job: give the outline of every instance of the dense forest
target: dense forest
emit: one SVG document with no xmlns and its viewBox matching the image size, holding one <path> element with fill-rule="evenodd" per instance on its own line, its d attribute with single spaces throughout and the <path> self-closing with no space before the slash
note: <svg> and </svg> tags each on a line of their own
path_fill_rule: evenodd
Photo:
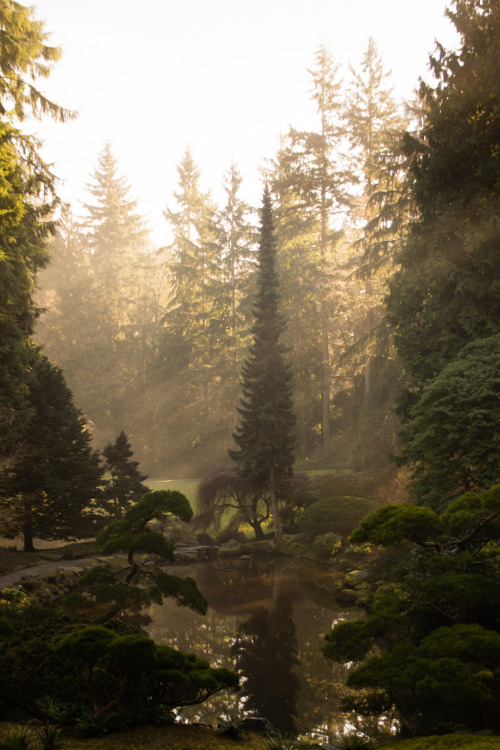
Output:
<svg viewBox="0 0 500 750">
<path fill-rule="evenodd" d="M 108 142 L 99 155 L 89 186 L 89 202 L 78 217 L 67 208 L 51 247 L 51 263 L 38 275 L 36 304 L 45 310 L 36 323 L 35 339 L 52 361 L 62 368 L 76 402 L 89 421 L 96 445 L 101 446 L 123 429 L 131 438 L 142 467 L 153 476 L 201 476 L 215 464 L 224 464 L 237 420 L 240 370 L 249 344 L 259 222 L 257 208 L 246 205 L 240 196 L 242 179 L 236 163 L 230 166 L 224 178 L 225 205 L 217 206 L 210 194 L 202 191 L 200 170 L 188 148 L 178 164 L 178 185 L 163 214 L 171 230 L 172 244 L 159 249 L 150 246 L 144 218 L 139 214 Z M 297 458 L 317 463 L 334 461 L 358 468 L 385 465 L 397 426 L 390 411 L 402 377 L 383 317 L 384 284 L 394 265 L 394 246 L 406 223 L 393 207 L 403 196 L 401 158 L 397 150 L 405 116 L 392 97 L 389 78 L 375 44 L 369 40 L 361 69 L 345 82 L 326 48 L 318 48 L 311 71 L 312 95 L 317 106 L 317 129 L 313 132 L 290 131 L 282 137 L 279 152 L 270 160 L 263 176 L 271 191 L 277 236 L 281 311 L 288 323 L 283 337 L 292 371 L 297 424 Z"/>
<path fill-rule="evenodd" d="M 109 142 L 98 153 L 88 187 L 88 203 L 78 210 L 59 201 L 53 176 L 24 125 L 27 115 L 67 120 L 75 115 L 45 97 L 38 82 L 49 75 L 61 52 L 48 44 L 44 27 L 31 10 L 11 0 L 0 0 L 0 529 L 5 538 L 24 534 L 24 550 L 32 549 L 34 537 L 61 539 L 96 535 L 103 551 L 128 551 L 127 592 L 109 570 L 84 580 L 72 607 L 81 616 L 89 601 L 108 607 L 105 622 L 126 606 L 140 607 L 168 595 L 202 613 L 207 605 L 196 586 L 159 573 L 147 588 L 129 585 L 139 575 L 133 553 L 145 552 L 173 559 L 173 544 L 147 524 L 168 515 L 187 522 L 193 513 L 179 493 L 147 493 L 146 474 L 155 478 L 200 478 L 200 507 L 211 520 L 228 492 L 258 539 L 263 537 L 262 522 L 272 520 L 278 550 L 282 530 L 304 529 L 323 499 L 317 485 L 307 501 L 308 469 L 332 471 L 336 495 L 360 495 L 369 515 L 351 536 L 351 542 L 392 549 L 399 579 L 380 588 L 365 619 L 341 623 L 326 637 L 325 657 L 358 665 L 347 681 L 363 698 L 349 698 L 352 712 L 369 715 L 396 710 L 401 731 L 426 735 L 440 719 L 499 731 L 500 659 L 498 594 L 500 443 L 500 5 L 497 0 L 453 0 L 447 13 L 461 37 L 457 51 L 437 46 L 430 60 L 434 83 L 420 85 L 412 102 L 396 102 L 381 53 L 369 38 L 360 68 L 341 70 L 325 46 L 318 47 L 309 71 L 318 125 L 309 132 L 290 127 L 262 172 L 262 206 L 248 206 L 241 197 L 243 176 L 234 162 L 225 173 L 221 206 L 202 187 L 200 168 L 188 147 L 178 160 L 178 183 L 163 211 L 172 241 L 155 248 Z M 89 675 L 96 666 L 93 647 L 113 665 L 142 661 L 167 669 L 177 657 L 144 637 L 95 625 L 77 630 L 59 622 L 59 652 L 71 665 L 87 650 Z M 232 673 L 210 670 L 211 689 L 192 676 L 192 687 L 201 696 L 238 683 Z M 158 678 L 142 672 L 144 696 L 155 686 L 158 705 L 166 700 Z M 115 700 L 108 685 L 94 700 L 95 717 L 110 711 L 98 701 Z M 317 533 L 329 513 L 322 505 Z"/>
</svg>

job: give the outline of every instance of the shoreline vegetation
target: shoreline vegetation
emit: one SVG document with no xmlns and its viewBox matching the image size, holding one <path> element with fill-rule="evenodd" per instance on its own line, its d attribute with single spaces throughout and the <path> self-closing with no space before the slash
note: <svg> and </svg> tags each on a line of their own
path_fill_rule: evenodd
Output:
<svg viewBox="0 0 500 750">
<path fill-rule="evenodd" d="M 238 739 L 232 739 L 221 735 L 211 726 L 177 723 L 173 725 L 139 725 L 99 737 L 86 738 L 78 737 L 72 729 L 61 728 L 61 750 L 156 750 L 167 746 L 175 750 L 267 750 L 266 736 L 249 733 Z M 41 572 L 47 563 L 56 563 L 60 561 L 73 561 L 100 555 L 98 548 L 93 540 L 27 553 L 11 548 L 0 548 L 0 577 L 29 567 L 38 566 Z M 492 750 L 500 747 L 500 737 L 456 732 L 452 734 L 402 739 L 398 738 L 376 742 L 373 747 L 379 750 L 446 750 Z M 33 741 L 26 747 L 38 747 L 35 740 L 43 724 L 31 719 L 17 722 L 0 722 L 0 749 L 14 727 L 20 727 L 32 735 Z M 321 739 L 310 743 L 298 741 L 294 749 L 320 747 Z M 292 747 L 290 739 L 284 739 L 283 748 Z"/>
</svg>

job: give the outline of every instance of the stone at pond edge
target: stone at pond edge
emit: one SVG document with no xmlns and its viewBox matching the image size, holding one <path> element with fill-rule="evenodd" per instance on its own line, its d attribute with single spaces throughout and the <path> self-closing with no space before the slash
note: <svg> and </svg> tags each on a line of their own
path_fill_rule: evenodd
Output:
<svg viewBox="0 0 500 750">
<path fill-rule="evenodd" d="M 346 573 L 345 578 L 346 582 L 349 586 L 353 586 L 357 584 L 360 584 L 368 578 L 370 574 L 368 570 L 354 570 Z"/>
<path fill-rule="evenodd" d="M 341 589 L 336 596 L 336 600 L 338 603 L 342 603 L 347 605 L 351 604 L 355 604 L 358 598 L 358 593 L 351 589 Z"/>
</svg>

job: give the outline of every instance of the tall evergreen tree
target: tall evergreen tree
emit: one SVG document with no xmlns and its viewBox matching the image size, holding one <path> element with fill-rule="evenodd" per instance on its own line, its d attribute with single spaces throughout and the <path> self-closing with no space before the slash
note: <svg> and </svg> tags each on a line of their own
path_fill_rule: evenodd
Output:
<svg viewBox="0 0 500 750">
<path fill-rule="evenodd" d="M 348 90 L 348 105 L 346 115 L 348 135 L 355 157 L 354 161 L 361 189 L 354 199 L 349 221 L 351 246 L 348 263 L 354 270 L 360 286 L 351 344 L 338 364 L 358 384 L 347 401 L 337 419 L 344 422 L 347 409 L 355 412 L 355 433 L 351 447 L 351 459 L 356 466 L 363 466 L 394 475 L 394 468 L 389 465 L 389 453 L 394 450 L 397 421 L 391 413 L 401 374 L 401 367 L 395 355 L 387 323 L 384 319 L 383 297 L 388 274 L 393 270 L 395 248 L 402 235 L 405 213 L 402 207 L 403 187 L 399 146 L 403 130 L 403 118 L 396 104 L 390 85 L 390 72 L 386 71 L 374 40 L 370 38 L 359 67 L 351 70 L 352 78 Z M 341 401 L 338 394 L 334 400 Z"/>
<path fill-rule="evenodd" d="M 261 216 L 261 227 L 257 274 L 257 290 L 253 308 L 254 322 L 252 329 L 253 342 L 249 349 L 249 355 L 242 367 L 242 397 L 239 411 L 241 420 L 233 436 L 238 447 L 228 453 L 235 462 L 239 474 L 244 477 L 258 490 L 269 495 L 274 523 L 276 541 L 280 538 L 282 531 L 277 502 L 286 490 L 293 472 L 295 416 L 293 410 L 291 369 L 284 360 L 285 351 L 280 339 L 286 324 L 279 311 L 279 285 L 276 267 L 276 241 L 274 231 L 271 198 L 267 186 L 264 192 Z"/>
<path fill-rule="evenodd" d="M 239 192 L 243 181 L 236 164 L 232 164 L 222 181 L 227 201 L 219 213 L 222 271 L 219 281 L 218 305 L 221 322 L 225 329 L 224 346 L 220 353 L 220 365 L 218 369 L 222 382 L 226 384 L 225 393 L 221 394 L 226 411 L 229 407 L 228 396 L 233 402 L 233 428 L 236 427 L 237 419 L 236 405 L 239 399 L 238 376 L 248 345 L 248 332 L 251 322 L 252 274 L 255 264 L 255 254 L 256 232 L 250 221 L 251 209 L 240 197 Z"/>
<path fill-rule="evenodd" d="M 48 36 L 41 21 L 35 19 L 32 9 L 11 0 L 1 0 L 0 6 L 0 329 L 0 458 L 8 466 L 14 459 L 31 415 L 27 399 L 28 389 L 24 381 L 30 358 L 29 340 L 37 313 L 33 299 L 36 274 L 48 261 L 47 240 L 54 227 L 52 216 L 56 201 L 53 175 L 40 158 L 36 142 L 18 130 L 18 124 L 30 114 L 37 117 L 47 114 L 61 121 L 72 116 L 70 112 L 50 101 L 37 86 L 38 79 L 48 77 L 54 63 L 60 58 L 60 49 L 46 45 Z"/>
<path fill-rule="evenodd" d="M 462 452 L 462 434 L 448 430 L 448 419 L 434 408 L 435 421 L 430 425 L 422 413 L 422 404 L 437 403 L 439 384 L 445 382 L 447 388 L 458 370 L 488 352 L 488 371 L 493 372 L 495 355 L 499 368 L 498 350 L 490 346 L 481 347 L 478 341 L 491 339 L 500 332 L 500 257 L 499 253 L 500 171 L 500 63 L 496 51 L 500 34 L 500 8 L 496 0 L 454 0 L 454 9 L 447 12 L 461 36 L 460 49 L 448 52 L 438 45 L 437 54 L 431 61 L 436 80 L 435 86 L 421 85 L 420 94 L 425 115 L 422 130 L 415 136 L 407 134 L 403 145 L 409 162 L 409 191 L 414 204 L 415 214 L 398 258 L 400 269 L 392 277 L 387 301 L 390 320 L 394 327 L 395 344 L 411 383 L 400 398 L 400 410 L 410 441 L 406 456 L 420 468 L 428 463 L 423 446 L 431 450 L 432 477 L 440 478 L 434 450 L 438 444 L 444 473 L 448 476 L 450 466 Z M 449 487 L 441 495 L 444 502 L 466 489 L 482 489 L 497 478 L 489 473 L 486 481 L 483 467 L 491 465 L 491 437 L 485 429 L 480 445 L 475 445 L 475 458 L 464 486 L 462 470 L 456 473 L 454 490 Z M 486 405 L 472 399 L 460 405 L 463 410 L 469 409 L 472 422 Z M 487 408 L 491 411 L 500 409 L 495 397 Z M 479 345 L 465 354 L 464 347 L 473 343 Z M 430 440 L 430 429 L 442 438 Z M 424 492 L 435 496 L 429 482 Z M 426 428 L 419 441 L 419 425 Z"/>
<path fill-rule="evenodd" d="M 89 532 L 82 512 L 97 494 L 102 474 L 98 453 L 91 448 L 91 438 L 81 414 L 73 404 L 72 395 L 66 384 L 61 370 L 51 364 L 47 358 L 36 349 L 32 349 L 30 374 L 28 380 L 28 404 L 32 414 L 29 429 L 23 441 L 21 458 L 4 479 L 0 501 L 4 509 L 3 535 L 15 536 L 21 532 L 24 537 L 24 551 L 32 551 L 34 535 L 46 539 L 64 539 Z"/>
<path fill-rule="evenodd" d="M 282 198 L 284 208 L 294 222 L 292 203 L 301 219 L 301 229 L 308 244 L 306 256 L 309 261 L 308 276 L 315 272 L 315 278 L 311 288 L 315 290 L 316 296 L 313 304 L 317 307 L 317 320 L 313 326 L 319 339 L 318 347 L 320 377 L 319 386 L 321 405 L 320 418 L 322 446 L 325 456 L 331 452 L 330 406 L 331 388 L 331 340 L 330 323 L 335 304 L 331 299 L 330 286 L 333 271 L 337 266 L 336 252 L 342 233 L 342 226 L 349 201 L 348 189 L 353 180 L 353 172 L 350 168 L 348 156 L 343 148 L 346 132 L 344 120 L 344 99 L 339 71 L 326 47 L 322 46 L 316 52 L 314 65 L 310 72 L 312 80 L 312 98 L 316 105 L 320 123 L 315 131 L 298 131 L 292 128 L 282 149 L 277 177 L 273 187 Z M 303 268 L 299 267 L 292 277 L 303 280 Z M 288 240 L 288 247 L 293 249 L 293 244 Z M 305 292 L 310 298 L 310 289 Z"/>
<path fill-rule="evenodd" d="M 40 280 L 42 302 L 50 311 L 37 328 L 37 341 L 43 345 L 49 357 L 64 369 L 65 375 L 79 405 L 92 421 L 95 437 L 102 444 L 116 434 L 120 425 L 129 426 L 133 419 L 137 395 L 143 384 L 146 352 L 150 345 L 148 338 L 149 319 L 151 315 L 151 278 L 155 271 L 148 248 L 145 222 L 136 210 L 136 203 L 129 197 L 130 189 L 125 179 L 119 175 L 117 161 L 107 143 L 99 156 L 89 189 L 93 201 L 85 206 L 87 215 L 78 220 L 66 215 L 59 226 L 59 233 L 53 248 L 53 261 Z"/>
<path fill-rule="evenodd" d="M 169 440 L 171 434 L 177 435 L 172 453 L 178 463 L 186 461 L 199 472 L 201 464 L 214 460 L 220 461 L 228 447 L 227 437 L 234 421 L 233 407 L 237 365 L 235 361 L 240 355 L 244 327 L 242 281 L 246 276 L 248 262 L 249 228 L 245 216 L 247 210 L 237 194 L 241 179 L 235 167 L 226 186 L 227 201 L 222 211 L 218 210 L 210 195 L 201 189 L 199 170 L 188 149 L 178 167 L 178 189 L 174 194 L 177 206 L 164 212 L 173 232 L 173 243 L 166 249 L 168 269 L 171 275 L 171 296 L 165 310 L 164 325 L 159 341 L 155 375 L 160 394 L 154 412 L 154 422 L 159 444 Z"/>
</svg>

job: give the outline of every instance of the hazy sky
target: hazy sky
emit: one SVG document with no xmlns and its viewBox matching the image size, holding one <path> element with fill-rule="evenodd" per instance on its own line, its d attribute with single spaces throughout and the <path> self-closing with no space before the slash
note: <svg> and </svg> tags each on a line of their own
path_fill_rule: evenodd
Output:
<svg viewBox="0 0 500 750">
<path fill-rule="evenodd" d="M 399 97 L 410 97 L 420 75 L 428 78 L 427 63 L 436 38 L 449 47 L 456 43 L 453 27 L 444 15 L 446 0 L 230 0 L 37 0 L 34 4 L 36 17 L 43 20 L 54 44 L 63 47 L 63 57 L 42 89 L 61 105 L 80 111 L 75 123 L 34 125 L 45 144 L 43 152 L 61 179 L 60 194 L 79 211 L 78 201 L 87 199 L 85 188 L 106 140 L 111 142 L 122 175 L 127 177 L 141 212 L 148 215 L 154 241 L 160 244 L 169 236 L 162 212 L 166 205 L 173 206 L 172 192 L 176 187 L 176 167 L 188 145 L 202 172 L 202 186 L 218 195 L 222 177 L 234 159 L 242 172 L 244 198 L 254 204 L 260 203 L 261 187 L 259 169 L 276 151 L 280 134 L 290 127 L 314 127 L 315 110 L 309 98 L 310 82 L 308 71 L 319 44 L 325 44 L 340 65 L 357 67 L 371 35 L 375 40 L 387 69 L 392 70 L 395 91 Z"/>
</svg>

